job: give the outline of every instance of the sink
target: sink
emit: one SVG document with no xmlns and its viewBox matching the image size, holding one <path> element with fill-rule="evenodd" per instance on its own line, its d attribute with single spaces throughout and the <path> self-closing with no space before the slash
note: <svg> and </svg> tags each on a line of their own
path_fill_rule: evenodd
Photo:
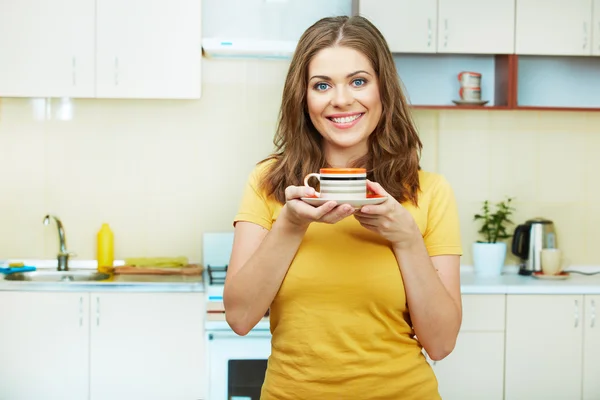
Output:
<svg viewBox="0 0 600 400">
<path fill-rule="evenodd" d="M 50 271 L 36 270 L 38 271 L 24 272 L 18 272 L 6 275 L 4 278 L 5 281 L 18 281 L 41 282 L 70 282 L 101 281 L 110 278 L 110 275 L 93 270 L 76 270 L 64 271 L 48 270 Z"/>
</svg>

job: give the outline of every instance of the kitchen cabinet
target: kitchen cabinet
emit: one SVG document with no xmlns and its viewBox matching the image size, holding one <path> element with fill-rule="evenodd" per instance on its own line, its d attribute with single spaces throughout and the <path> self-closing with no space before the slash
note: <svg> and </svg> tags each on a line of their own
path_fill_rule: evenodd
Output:
<svg viewBox="0 0 600 400">
<path fill-rule="evenodd" d="M 515 0 L 439 0 L 438 7 L 438 52 L 443 53 L 488 54 L 509 54 L 514 53 L 515 15 Z"/>
<path fill-rule="evenodd" d="M 185 400 L 205 398 L 204 378 L 205 373 L 203 324 L 204 314 L 204 293 L 134 293 L 128 292 L 76 293 L 38 292 L 0 292 L 0 322 L 0 400 L 28 400 L 32 399 L 67 400 L 125 400 L 134 399 L 157 400 L 161 399 Z"/>
<path fill-rule="evenodd" d="M 514 0 L 427 0 L 423 1 L 407 0 L 359 0 L 359 13 L 368 18 L 381 30 L 393 52 L 404 53 L 437 53 L 490 54 L 509 54 L 514 52 Z"/>
<path fill-rule="evenodd" d="M 80 293 L 22 292 L 0 292 L 0 400 L 27 400 L 36 399 L 59 400 L 80 400 L 88 398 L 89 388 L 89 295 Z"/>
<path fill-rule="evenodd" d="M 96 89 L 98 98 L 199 98 L 201 90 L 200 76 L 201 62 L 201 0 L 97 0 Z"/>
<path fill-rule="evenodd" d="M 573 0 L 569 1 L 557 0 L 546 0 L 541 7 L 539 0 L 516 0 L 516 53 L 526 55 L 549 55 L 572 56 L 583 56 L 592 54 L 592 33 L 594 29 L 592 25 L 592 0 Z"/>
<path fill-rule="evenodd" d="M 507 302 L 505 392 L 507 400 L 532 399 L 578 399 L 582 397 L 582 365 L 583 359 L 584 295 L 508 295 Z"/>
<path fill-rule="evenodd" d="M 440 396 L 445 400 L 453 400 L 484 399 L 488 400 L 503 399 L 504 341 L 505 319 L 505 295 L 463 295 L 463 320 L 454 351 L 443 360 L 435 362 L 429 361 L 432 366 L 438 380 Z"/>
<path fill-rule="evenodd" d="M 435 53 L 437 48 L 437 0 L 422 0 L 418 1 L 410 0 L 359 0 L 359 13 L 369 19 L 379 29 L 386 39 L 392 52 L 403 53 Z"/>
<path fill-rule="evenodd" d="M 0 2 L 0 61 L 0 97 L 53 97 L 159 99 L 192 99 L 201 97 L 201 0 L 131 0 L 124 2 L 117 0 L 59 0 L 52 2 L 41 0 L 26 0 L 14 2 Z"/>
<path fill-rule="evenodd" d="M 94 50 L 95 0 L 58 0 L 54 1 L 36 0 L 0 1 L 0 97 L 94 97 Z"/>
<path fill-rule="evenodd" d="M 592 33 L 593 31 L 592 40 L 592 44 L 593 48 L 592 53 L 593 55 L 600 56 L 600 0 L 594 0 L 593 11 L 593 26 Z"/>
<path fill-rule="evenodd" d="M 126 400 L 133 399 L 156 400 L 187 400 L 204 398 L 204 338 L 202 334 L 204 317 L 204 297 L 200 294 L 162 293 L 91 293 L 90 400 Z"/>
<path fill-rule="evenodd" d="M 600 295 L 585 295 L 585 313 L 583 333 L 583 394 L 583 400 L 595 400 L 600 399 L 600 381 L 598 378 L 600 374 Z"/>
</svg>

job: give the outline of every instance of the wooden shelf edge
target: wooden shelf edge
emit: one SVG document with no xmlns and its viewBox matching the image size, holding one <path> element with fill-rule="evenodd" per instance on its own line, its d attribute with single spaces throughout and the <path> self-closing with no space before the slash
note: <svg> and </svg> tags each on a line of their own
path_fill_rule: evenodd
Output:
<svg viewBox="0 0 600 400">
<path fill-rule="evenodd" d="M 442 105 L 412 105 L 411 108 L 417 110 L 492 110 L 515 111 L 557 111 L 586 112 L 599 112 L 600 108 L 587 108 L 565 107 L 552 107 L 530 106 L 518 106 L 514 107 L 502 106 L 464 106 Z"/>
<path fill-rule="evenodd" d="M 600 107 L 591 107 L 587 108 L 583 107 L 563 107 L 541 106 L 516 106 L 513 110 L 519 110 L 542 111 L 561 111 L 584 112 L 596 112 L 600 111 Z"/>
<path fill-rule="evenodd" d="M 446 105 L 413 105 L 409 106 L 413 109 L 428 110 L 448 110 L 452 109 L 461 110 L 510 110 L 509 106 L 468 106 Z"/>
</svg>

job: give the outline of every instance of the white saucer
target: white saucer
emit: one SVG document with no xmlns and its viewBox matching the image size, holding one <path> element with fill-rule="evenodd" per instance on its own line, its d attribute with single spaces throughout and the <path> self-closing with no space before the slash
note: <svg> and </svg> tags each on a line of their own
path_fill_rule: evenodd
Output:
<svg viewBox="0 0 600 400">
<path fill-rule="evenodd" d="M 328 199 L 312 197 L 304 197 L 300 199 L 311 205 L 315 206 L 319 206 L 329 201 L 336 201 L 338 205 L 344 204 L 348 204 L 355 208 L 360 208 L 365 205 L 374 205 L 383 203 L 387 198 L 387 196 L 380 197 L 370 197 L 362 199 Z"/>
<path fill-rule="evenodd" d="M 456 100 L 451 100 L 457 105 L 480 105 L 482 106 L 488 103 L 490 101 L 486 100 L 474 101 Z"/>
</svg>

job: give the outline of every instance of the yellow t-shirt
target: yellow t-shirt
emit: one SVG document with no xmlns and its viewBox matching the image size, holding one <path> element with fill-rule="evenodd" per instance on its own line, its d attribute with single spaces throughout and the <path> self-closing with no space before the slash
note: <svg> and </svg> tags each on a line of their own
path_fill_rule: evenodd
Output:
<svg viewBox="0 0 600 400">
<path fill-rule="evenodd" d="M 359 224 L 352 215 L 336 224 L 311 223 L 270 310 L 272 349 L 260 400 L 351 400 L 427 400 L 440 399 L 436 378 L 412 329 L 402 277 L 395 257 L 387 241 Z M 409 203 L 402 204 L 412 214 L 420 229 L 430 256 L 446 254 L 462 255 L 457 207 L 451 187 L 441 175 L 421 171 L 419 175 L 421 187 L 418 208 Z M 268 163 L 258 165 L 248 180 L 239 211 L 234 221 L 249 221 L 270 230 L 281 210 L 282 204 L 260 192 L 258 184 Z"/>
</svg>

